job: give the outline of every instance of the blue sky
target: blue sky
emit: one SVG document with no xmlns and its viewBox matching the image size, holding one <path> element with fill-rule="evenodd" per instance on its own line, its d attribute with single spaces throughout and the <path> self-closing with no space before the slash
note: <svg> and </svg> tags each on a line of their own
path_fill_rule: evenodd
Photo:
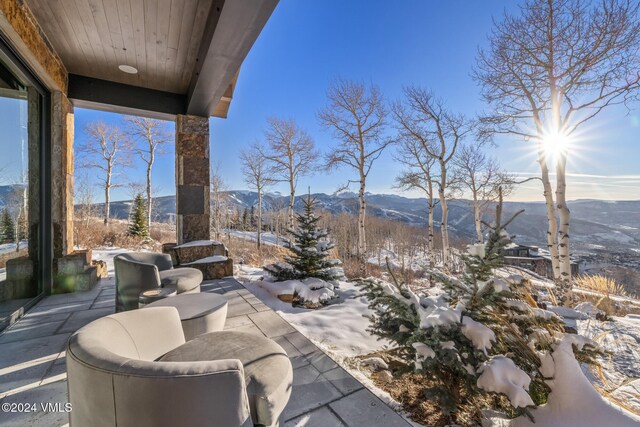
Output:
<svg viewBox="0 0 640 427">
<path fill-rule="evenodd" d="M 211 118 L 212 165 L 219 168 L 230 189 L 244 189 L 238 151 L 262 136 L 267 117 L 274 115 L 294 119 L 312 135 L 321 151 L 326 151 L 333 143 L 330 133 L 319 126 L 315 113 L 325 105 L 325 92 L 330 81 L 337 76 L 378 84 L 388 101 L 398 99 L 403 85 L 414 84 L 433 89 L 453 109 L 471 116 L 483 109 L 478 87 L 470 76 L 478 46 L 484 45 L 492 24 L 492 17 L 499 18 L 504 9 L 514 10 L 517 2 L 510 0 L 477 1 L 471 0 L 429 1 L 407 0 L 398 2 L 329 0 L 320 2 L 281 0 L 271 18 L 243 64 L 228 119 Z M 591 123 L 579 142 L 577 155 L 569 160 L 569 198 L 640 199 L 640 145 L 637 140 L 639 121 L 637 106 L 629 115 L 624 107 L 614 107 Z M 538 173 L 533 150 L 524 142 L 504 138 L 497 141 L 498 147 L 491 150 L 506 169 L 525 175 Z M 399 166 L 388 152 L 377 162 L 368 181 L 368 190 L 377 193 L 398 192 L 391 187 Z M 347 180 L 351 171 L 345 170 L 329 175 L 325 173 L 301 180 L 298 192 L 304 192 L 309 185 L 313 192 L 332 192 Z M 158 160 L 153 177 L 161 194 L 174 193 L 173 152 Z M 76 139 L 83 138 L 82 128 L 91 120 L 118 121 L 119 115 L 76 109 Z M 511 198 L 519 200 L 542 200 L 541 187 L 534 182 L 521 186 Z M 143 181 L 142 167 L 127 171 L 127 179 Z M 127 197 L 127 189 L 116 189 L 114 199 Z M 0 126 L 8 122 L 2 114 Z M 272 189 L 286 192 L 285 186 Z"/>
</svg>

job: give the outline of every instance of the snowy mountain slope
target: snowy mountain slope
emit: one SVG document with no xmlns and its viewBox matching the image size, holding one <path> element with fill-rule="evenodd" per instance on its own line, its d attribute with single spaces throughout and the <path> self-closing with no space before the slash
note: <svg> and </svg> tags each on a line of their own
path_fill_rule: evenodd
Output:
<svg viewBox="0 0 640 427">
<path fill-rule="evenodd" d="M 629 251 L 640 248 L 640 201 L 627 201 L 613 202 L 594 200 L 579 200 L 568 203 L 572 213 L 571 234 L 577 251 L 588 251 L 599 247 Z M 399 195 L 379 194 L 367 194 L 367 212 L 369 216 L 398 221 L 417 226 L 424 226 L 427 221 L 426 207 L 428 202 L 423 198 L 407 198 Z M 526 244 L 545 246 L 547 229 L 546 211 L 545 204 L 538 202 L 505 202 L 505 217 L 524 208 L 525 212 L 516 219 L 509 229 L 510 234 L 516 235 L 518 242 Z M 457 236 L 463 239 L 474 238 L 474 226 L 471 203 L 467 200 L 452 200 L 449 204 L 449 226 Z M 358 207 L 357 195 L 352 193 L 341 193 L 337 195 L 319 193 L 312 196 L 316 198 L 319 209 L 336 214 L 345 213 L 356 215 Z M 226 196 L 232 210 L 243 210 L 257 204 L 257 195 L 254 191 L 227 191 Z M 161 221 L 169 221 L 175 216 L 175 196 L 164 196 L 155 199 L 157 207 L 157 218 Z M 269 193 L 264 196 L 263 205 L 266 210 L 285 209 L 288 205 L 288 196 L 277 193 Z M 117 218 L 127 218 L 131 201 L 112 202 L 111 209 L 112 215 Z M 440 221 L 441 211 L 437 205 L 434 214 L 436 227 Z M 295 208 L 301 209 L 303 194 L 296 197 Z M 99 210 L 102 205 L 95 205 Z"/>
</svg>

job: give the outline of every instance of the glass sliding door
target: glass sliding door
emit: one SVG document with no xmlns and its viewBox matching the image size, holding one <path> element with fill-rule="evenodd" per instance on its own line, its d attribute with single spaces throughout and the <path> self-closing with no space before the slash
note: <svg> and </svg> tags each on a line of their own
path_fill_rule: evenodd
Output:
<svg viewBox="0 0 640 427">
<path fill-rule="evenodd" d="M 47 250 L 46 241 L 50 233 L 50 216 L 46 215 L 48 196 L 42 197 L 44 186 L 48 181 L 47 148 L 45 141 L 45 103 L 48 99 L 41 86 L 36 83 L 4 42 L 0 39 L 0 330 L 12 323 L 43 294 L 50 275 L 50 244 Z"/>
</svg>

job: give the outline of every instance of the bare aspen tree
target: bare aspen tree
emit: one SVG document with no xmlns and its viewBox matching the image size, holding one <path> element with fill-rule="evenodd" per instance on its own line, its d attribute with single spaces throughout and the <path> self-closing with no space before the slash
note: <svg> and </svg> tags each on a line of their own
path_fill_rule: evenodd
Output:
<svg viewBox="0 0 640 427">
<path fill-rule="evenodd" d="M 396 178 L 396 186 L 401 189 L 408 190 L 420 190 L 427 197 L 427 211 L 428 215 L 427 228 L 428 258 L 431 269 L 435 266 L 434 223 L 434 210 L 437 202 L 435 198 L 434 187 L 434 183 L 438 179 L 435 173 L 435 158 L 429 155 L 422 147 L 423 141 L 410 134 L 402 134 L 399 138 L 399 146 L 396 158 L 405 168 Z M 398 112 L 398 107 L 394 106 L 394 111 Z"/>
<path fill-rule="evenodd" d="M 375 161 L 380 157 L 383 152 L 393 141 L 385 136 L 388 114 L 383 97 L 378 88 L 374 84 L 367 88 L 364 84 L 348 80 L 338 79 L 331 83 L 327 93 L 328 104 L 318 115 L 321 124 L 332 131 L 334 138 L 338 140 L 338 144 L 330 150 L 326 158 L 326 167 L 331 168 L 342 166 L 347 166 L 357 171 L 357 179 L 349 180 L 347 184 L 355 183 L 359 185 L 358 236 L 357 254 L 359 262 L 360 273 L 366 276 L 366 259 L 367 249 L 365 223 L 366 213 L 365 195 L 367 178 Z"/>
<path fill-rule="evenodd" d="M 455 168 L 455 179 L 465 192 L 471 195 L 476 237 L 477 243 L 482 243 L 484 239 L 482 229 L 482 217 L 489 204 L 498 201 L 499 192 L 500 188 L 504 197 L 511 192 L 513 179 L 510 175 L 500 169 L 498 161 L 485 153 L 483 144 L 463 144 L 454 160 Z"/>
<path fill-rule="evenodd" d="M 4 202 L 4 207 L 12 218 L 12 222 L 14 227 L 13 232 L 15 247 L 15 251 L 19 252 L 21 248 L 21 241 L 29 238 L 28 233 L 28 209 L 27 200 L 25 200 L 25 190 L 26 186 L 23 184 L 13 184 Z"/>
<path fill-rule="evenodd" d="M 493 107 L 483 120 L 487 133 L 511 135 L 533 144 L 537 149 L 548 219 L 548 246 L 551 256 L 555 280 L 560 289 L 560 299 L 563 304 L 569 304 L 572 288 L 569 229 L 571 216 L 566 201 L 566 167 L 569 154 L 568 140 L 576 135 L 576 130 L 610 106 L 627 102 L 637 98 L 640 81 L 640 37 L 639 2 L 629 0 L 603 0 L 592 2 L 577 0 L 527 0 L 520 8 L 520 14 L 516 16 L 505 13 L 503 20 L 495 22 L 488 49 L 479 51 L 474 76 L 481 85 L 483 97 Z M 555 202 L 551 183 L 549 164 L 553 159 L 556 177 Z"/>
<path fill-rule="evenodd" d="M 435 97 L 430 91 L 414 86 L 410 86 L 403 89 L 405 100 L 394 107 L 394 114 L 400 134 L 400 138 L 414 138 L 420 143 L 420 147 L 429 157 L 433 158 L 438 167 L 438 179 L 436 183 L 442 214 L 440 230 L 442 238 L 443 264 L 445 268 L 449 268 L 450 250 L 450 244 L 448 230 L 448 194 L 452 189 L 449 173 L 452 168 L 452 161 L 460 144 L 466 135 L 473 130 L 473 122 L 461 115 L 453 113 L 446 109 L 443 101 Z"/>
<path fill-rule="evenodd" d="M 167 131 L 167 122 L 160 120 L 142 117 L 132 116 L 124 117 L 127 123 L 129 134 L 136 143 L 134 151 L 144 163 L 146 167 L 146 186 L 145 190 L 146 198 L 147 219 L 150 227 L 152 218 L 152 180 L 151 176 L 152 170 L 156 157 L 165 153 L 164 146 L 173 141 L 173 136 Z"/>
<path fill-rule="evenodd" d="M 261 239 L 263 214 L 262 201 L 265 190 L 274 183 L 273 177 L 267 161 L 261 153 L 264 151 L 264 147 L 259 143 L 254 143 L 250 148 L 241 150 L 240 156 L 243 167 L 243 173 L 246 184 L 257 192 L 258 197 L 257 204 L 257 227 L 256 236 L 257 248 L 261 250 Z"/>
<path fill-rule="evenodd" d="M 229 208 L 227 201 L 226 184 L 222 176 L 217 167 L 215 167 L 211 175 L 211 187 L 213 199 L 212 202 L 212 223 L 214 235 L 216 240 L 220 240 L 222 235 L 221 230 L 228 227 L 227 223 Z"/>
<path fill-rule="evenodd" d="M 94 193 L 94 189 L 90 182 L 86 172 L 74 178 L 74 202 L 75 206 L 74 225 L 74 242 L 79 245 L 84 246 L 85 242 L 84 235 L 88 233 L 92 222 L 98 214 L 96 210 Z"/>
<path fill-rule="evenodd" d="M 294 207 L 296 187 L 298 180 L 301 176 L 309 175 L 313 170 L 318 157 L 318 153 L 313 140 L 309 134 L 298 126 L 294 120 L 271 117 L 268 121 L 268 125 L 265 131 L 265 137 L 267 145 L 266 150 L 261 154 L 270 162 L 274 178 L 278 182 L 286 182 L 289 187 L 288 226 L 291 230 L 294 226 Z"/>
<path fill-rule="evenodd" d="M 131 161 L 130 150 L 132 146 L 130 139 L 116 126 L 107 125 L 103 122 L 97 121 L 88 124 L 85 129 L 85 133 L 87 140 L 83 144 L 79 146 L 77 151 L 81 160 L 81 167 L 86 168 L 97 169 L 103 173 L 102 182 L 105 200 L 104 205 L 103 216 L 104 224 L 108 226 L 110 217 L 110 195 L 111 189 L 120 185 L 114 181 L 114 177 L 119 173 L 120 168 L 131 165 Z"/>
</svg>

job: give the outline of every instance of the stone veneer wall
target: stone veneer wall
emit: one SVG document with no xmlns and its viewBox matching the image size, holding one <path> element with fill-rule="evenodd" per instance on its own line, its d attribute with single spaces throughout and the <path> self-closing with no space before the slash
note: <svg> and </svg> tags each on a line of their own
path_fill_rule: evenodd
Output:
<svg viewBox="0 0 640 427">
<path fill-rule="evenodd" d="M 74 114 L 73 106 L 64 94 L 60 92 L 53 92 L 52 97 L 51 125 L 52 155 L 52 195 L 53 246 L 54 258 L 61 258 L 73 251 L 74 243 L 73 231 L 74 211 L 74 194 L 73 190 L 74 176 L 74 153 L 73 149 L 74 137 Z"/>
<path fill-rule="evenodd" d="M 36 19 L 24 0 L 0 0 L 0 29 L 7 36 L 23 58 L 31 67 L 50 90 L 59 90 L 67 94 L 68 74 L 62 61 L 55 51 L 43 32 Z"/>
<path fill-rule="evenodd" d="M 176 223 L 178 244 L 196 240 L 210 240 L 210 159 L 209 136 L 209 118 L 187 115 L 177 115 L 176 122 L 176 197 L 177 218 Z"/>
</svg>

